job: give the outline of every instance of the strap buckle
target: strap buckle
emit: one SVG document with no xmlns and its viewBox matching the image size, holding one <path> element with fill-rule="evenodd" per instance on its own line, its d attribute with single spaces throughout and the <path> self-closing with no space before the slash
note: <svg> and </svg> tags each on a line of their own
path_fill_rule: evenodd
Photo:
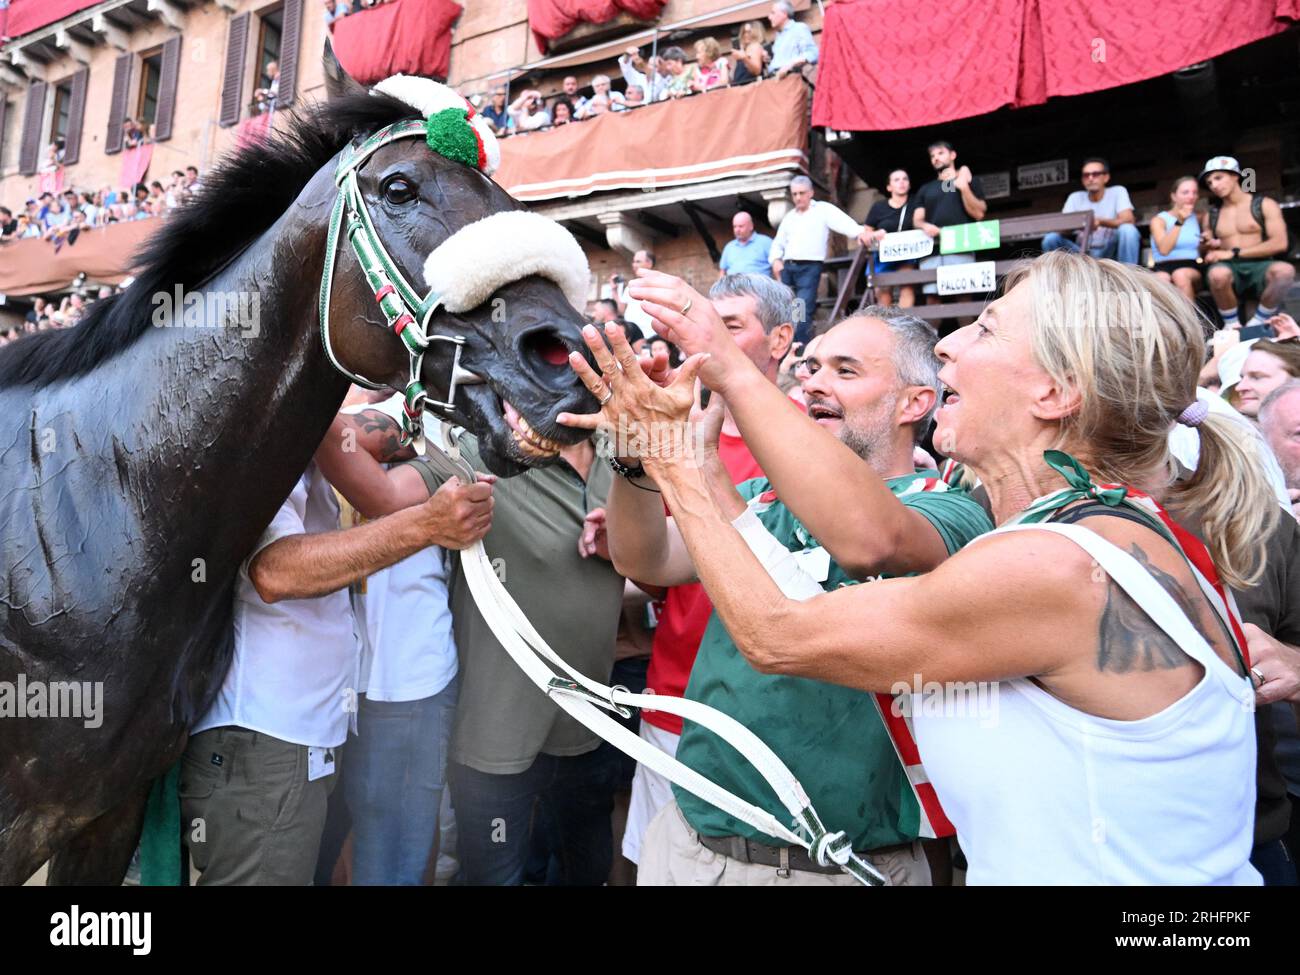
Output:
<svg viewBox="0 0 1300 975">
<path fill-rule="evenodd" d="M 556 693 L 570 695 L 582 698 L 606 710 L 614 712 L 624 718 L 630 718 L 633 714 L 629 707 L 615 703 L 608 697 L 594 692 L 575 681 L 557 677 L 553 677 L 548 681 L 546 690 L 548 694 Z M 610 688 L 611 694 L 615 688 Z"/>
</svg>

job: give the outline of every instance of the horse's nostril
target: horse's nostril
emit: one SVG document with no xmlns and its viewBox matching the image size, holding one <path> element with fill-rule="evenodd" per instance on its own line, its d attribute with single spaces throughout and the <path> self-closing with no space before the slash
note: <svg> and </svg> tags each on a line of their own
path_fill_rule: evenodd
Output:
<svg viewBox="0 0 1300 975">
<path fill-rule="evenodd" d="M 567 346 L 561 341 L 557 333 L 543 329 L 532 333 L 524 339 L 524 351 L 553 366 L 562 366 L 567 363 L 569 351 Z"/>
</svg>

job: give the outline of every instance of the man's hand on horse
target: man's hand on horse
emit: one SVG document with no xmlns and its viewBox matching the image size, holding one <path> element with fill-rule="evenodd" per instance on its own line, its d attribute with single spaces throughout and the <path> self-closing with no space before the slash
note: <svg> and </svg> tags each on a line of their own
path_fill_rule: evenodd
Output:
<svg viewBox="0 0 1300 975">
<path fill-rule="evenodd" d="M 467 548 L 483 538 L 490 529 L 494 502 L 492 491 L 496 476 L 483 473 L 475 483 L 463 484 L 458 477 L 450 477 L 420 508 L 428 532 L 429 542 L 445 548 L 458 550 Z"/>
<path fill-rule="evenodd" d="M 584 340 L 600 368 L 598 374 L 576 350 L 569 357 L 570 365 L 602 406 L 600 412 L 592 414 L 559 413 L 557 423 L 586 430 L 605 428 L 615 431 L 617 440 L 615 447 L 619 455 L 650 460 L 671 459 L 693 448 L 689 418 L 695 399 L 696 378 L 707 355 L 693 355 L 684 362 L 669 385 L 659 387 L 644 371 L 639 359 L 617 325 L 607 323 L 604 341 L 594 325 L 583 328 Z"/>
<path fill-rule="evenodd" d="M 655 331 L 688 355 L 705 354 L 711 356 L 701 369 L 701 380 L 712 389 L 720 390 L 724 388 L 727 378 L 750 362 L 731 336 L 725 323 L 708 298 L 693 289 L 681 278 L 651 269 L 639 270 L 638 277 L 629 284 L 629 294 L 642 301 L 642 307 L 655 321 Z"/>
</svg>

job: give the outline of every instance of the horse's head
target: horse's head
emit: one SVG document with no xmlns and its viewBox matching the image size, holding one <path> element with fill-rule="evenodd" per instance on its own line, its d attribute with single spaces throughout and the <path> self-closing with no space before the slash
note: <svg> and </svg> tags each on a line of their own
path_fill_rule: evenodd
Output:
<svg viewBox="0 0 1300 975">
<path fill-rule="evenodd" d="M 452 112 L 440 134 L 428 122 L 455 93 L 423 79 L 388 79 L 370 97 L 395 97 L 413 106 L 407 133 L 375 147 L 374 132 L 359 136 L 340 158 L 355 158 L 355 195 L 365 207 L 348 207 L 346 179 L 326 329 L 327 346 L 337 365 L 355 376 L 418 396 L 415 377 L 427 392 L 429 407 L 478 436 L 481 456 L 492 472 L 509 475 L 556 460 L 561 445 L 575 443 L 586 434 L 554 423 L 559 411 L 591 412 L 597 404 L 566 363 L 570 350 L 586 351 L 579 332 L 585 320 L 573 305 L 584 303 L 589 274 L 580 246 L 560 225 L 527 212 L 474 163 L 497 152 L 492 136 Z M 344 73 L 327 49 L 326 74 L 331 97 L 345 98 L 364 90 Z M 417 376 L 411 377 L 412 356 L 429 339 Z"/>
</svg>

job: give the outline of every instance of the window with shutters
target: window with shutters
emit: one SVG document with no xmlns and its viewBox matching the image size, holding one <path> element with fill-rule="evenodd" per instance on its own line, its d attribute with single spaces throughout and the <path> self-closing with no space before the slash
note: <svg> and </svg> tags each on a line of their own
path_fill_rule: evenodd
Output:
<svg viewBox="0 0 1300 975">
<path fill-rule="evenodd" d="M 146 127 L 153 125 L 157 116 L 162 68 L 162 48 L 141 53 L 140 68 L 135 104 L 135 117 Z"/>
<path fill-rule="evenodd" d="M 58 142 L 66 140 L 68 132 L 72 98 L 72 79 L 69 78 L 54 85 L 53 100 L 53 109 L 51 113 L 51 121 L 48 142 Z"/>
<path fill-rule="evenodd" d="M 256 49 L 254 95 L 250 110 L 251 114 L 259 114 L 275 107 L 272 95 L 278 93 L 278 83 L 284 6 L 278 5 L 258 13 L 258 39 Z M 271 73 L 271 65 L 275 65 L 275 78 Z"/>
<path fill-rule="evenodd" d="M 235 16 L 229 21 L 227 43 L 222 85 L 219 124 L 224 127 L 238 124 L 242 113 L 242 95 L 246 70 L 246 53 L 251 13 L 246 12 Z"/>
</svg>

